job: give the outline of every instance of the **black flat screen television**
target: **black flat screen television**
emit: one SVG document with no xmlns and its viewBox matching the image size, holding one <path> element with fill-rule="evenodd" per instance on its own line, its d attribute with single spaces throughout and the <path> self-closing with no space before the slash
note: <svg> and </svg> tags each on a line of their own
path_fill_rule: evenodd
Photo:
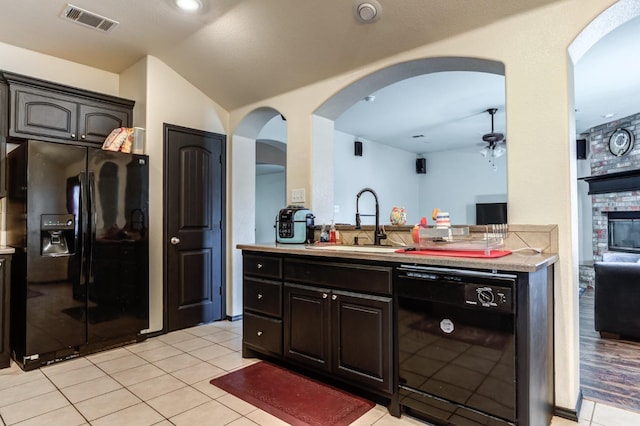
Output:
<svg viewBox="0 0 640 426">
<path fill-rule="evenodd" d="M 507 203 L 476 203 L 476 225 L 499 224 L 507 224 Z"/>
</svg>

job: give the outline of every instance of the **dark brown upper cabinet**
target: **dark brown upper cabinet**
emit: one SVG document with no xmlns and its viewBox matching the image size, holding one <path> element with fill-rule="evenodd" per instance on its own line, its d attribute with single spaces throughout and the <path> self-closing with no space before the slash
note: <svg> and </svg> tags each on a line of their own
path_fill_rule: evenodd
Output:
<svg viewBox="0 0 640 426">
<path fill-rule="evenodd" d="M 134 101 L 79 89 L 11 73 L 3 72 L 3 78 L 9 84 L 8 117 L 8 134 L 9 138 L 34 139 L 55 142 L 62 142 L 93 146 L 101 145 L 113 129 L 120 127 L 131 127 Z"/>
<path fill-rule="evenodd" d="M 6 197 L 6 153 L 7 149 L 6 142 L 6 138 L 8 134 L 8 114 L 7 110 L 8 106 L 8 86 L 0 81 L 0 198 Z"/>
</svg>

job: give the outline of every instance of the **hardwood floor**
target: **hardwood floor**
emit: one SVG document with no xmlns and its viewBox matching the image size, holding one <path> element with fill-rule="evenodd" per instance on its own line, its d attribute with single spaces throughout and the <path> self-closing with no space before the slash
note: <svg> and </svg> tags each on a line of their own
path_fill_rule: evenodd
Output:
<svg viewBox="0 0 640 426">
<path fill-rule="evenodd" d="M 587 289 L 580 299 L 580 345 L 581 387 L 584 398 L 633 411 L 640 412 L 640 351 L 640 342 L 636 342 L 625 340 L 601 339 L 598 332 L 594 328 L 594 289 Z"/>
</svg>

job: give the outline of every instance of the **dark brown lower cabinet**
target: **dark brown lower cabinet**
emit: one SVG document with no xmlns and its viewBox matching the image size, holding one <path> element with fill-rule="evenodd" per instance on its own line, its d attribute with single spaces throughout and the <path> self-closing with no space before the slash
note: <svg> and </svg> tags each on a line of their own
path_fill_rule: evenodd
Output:
<svg viewBox="0 0 640 426">
<path fill-rule="evenodd" d="M 0 368 L 5 368 L 10 366 L 10 355 L 11 357 L 9 340 L 10 328 L 10 314 L 9 310 L 10 306 L 10 265 L 11 255 L 0 255 Z"/>
<path fill-rule="evenodd" d="M 390 394 L 392 390 L 392 346 L 391 342 L 392 312 L 392 301 L 390 297 L 377 296 L 337 290 L 285 283 L 284 290 L 284 357 L 314 368 L 330 372 L 333 376 L 371 390 Z"/>
</svg>

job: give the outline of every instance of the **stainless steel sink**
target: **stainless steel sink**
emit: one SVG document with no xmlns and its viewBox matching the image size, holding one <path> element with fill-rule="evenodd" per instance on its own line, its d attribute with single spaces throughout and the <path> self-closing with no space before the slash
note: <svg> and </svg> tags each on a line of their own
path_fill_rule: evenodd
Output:
<svg viewBox="0 0 640 426">
<path fill-rule="evenodd" d="M 359 252 L 374 253 L 392 253 L 400 249 L 400 247 L 380 246 L 364 246 L 342 245 L 311 245 L 306 247 L 307 249 L 314 250 L 337 251 Z"/>
</svg>

